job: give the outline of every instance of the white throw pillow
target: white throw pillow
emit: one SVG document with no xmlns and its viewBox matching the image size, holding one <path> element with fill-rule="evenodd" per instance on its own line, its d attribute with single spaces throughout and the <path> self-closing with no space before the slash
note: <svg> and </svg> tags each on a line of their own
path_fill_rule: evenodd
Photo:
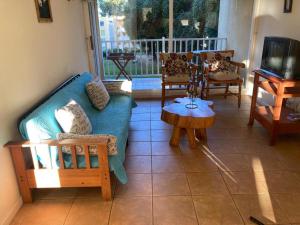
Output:
<svg viewBox="0 0 300 225">
<path fill-rule="evenodd" d="M 79 135 L 68 133 L 59 133 L 57 134 L 57 138 L 58 140 L 69 139 L 84 139 L 84 138 L 101 140 L 103 138 L 108 138 L 108 145 L 107 147 L 108 155 L 115 155 L 118 153 L 117 148 L 117 144 L 116 146 L 117 139 L 115 136 L 111 135 L 100 134 L 90 135 Z M 89 145 L 89 151 L 90 155 L 97 155 L 97 149 L 95 145 L 91 145 L 90 147 Z M 84 155 L 84 149 L 81 145 L 77 145 L 76 148 L 76 154 L 80 155 Z M 63 146 L 62 149 L 63 152 L 69 154 L 71 154 L 71 147 L 69 146 Z"/>
<path fill-rule="evenodd" d="M 97 109 L 102 110 L 107 104 L 109 102 L 110 96 L 101 80 L 96 80 L 98 81 L 93 81 L 87 84 L 86 83 L 86 88 L 89 98 L 92 103 Z"/>
<path fill-rule="evenodd" d="M 68 133 L 79 134 L 90 134 L 92 131 L 92 126 L 89 119 L 86 114 L 82 108 L 78 103 L 73 100 L 71 100 L 68 104 L 61 108 L 55 111 L 55 116 L 58 122 L 62 128 L 64 132 Z"/>
</svg>

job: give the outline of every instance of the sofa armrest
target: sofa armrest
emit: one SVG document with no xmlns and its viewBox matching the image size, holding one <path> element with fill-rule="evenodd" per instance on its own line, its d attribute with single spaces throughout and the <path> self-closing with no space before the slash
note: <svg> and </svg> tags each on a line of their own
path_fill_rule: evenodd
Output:
<svg viewBox="0 0 300 225">
<path fill-rule="evenodd" d="M 118 80 L 114 81 L 102 81 L 106 88 L 109 93 L 114 94 L 120 94 L 131 95 L 132 93 L 132 81 L 129 81 Z"/>
<path fill-rule="evenodd" d="M 103 137 L 99 137 L 101 138 L 94 139 L 88 138 L 76 139 L 52 140 L 42 140 L 38 142 L 33 142 L 24 140 L 20 141 L 11 141 L 5 144 L 4 147 L 12 148 L 17 147 L 22 148 L 31 147 L 35 147 L 41 145 L 55 146 L 64 145 L 93 145 L 91 144 L 100 145 L 107 145 L 108 139 L 109 138 Z"/>
</svg>

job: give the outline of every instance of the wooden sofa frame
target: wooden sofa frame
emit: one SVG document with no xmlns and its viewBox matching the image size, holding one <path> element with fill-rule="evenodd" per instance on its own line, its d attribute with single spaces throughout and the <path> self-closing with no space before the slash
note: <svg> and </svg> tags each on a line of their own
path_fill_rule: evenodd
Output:
<svg viewBox="0 0 300 225">
<path fill-rule="evenodd" d="M 32 203 L 32 195 L 31 190 L 34 188 L 49 188 L 72 187 L 102 187 L 102 196 L 104 200 L 111 200 L 112 196 L 111 189 L 110 173 L 108 160 L 107 147 L 108 138 L 101 137 L 101 139 L 71 139 L 60 141 L 54 140 L 50 140 L 37 143 L 33 143 L 28 141 L 10 142 L 4 146 L 9 148 L 11 153 L 21 195 L 24 203 Z M 36 148 L 40 146 L 57 147 L 59 162 L 59 169 L 52 165 L 49 150 L 49 155 L 47 164 L 52 166 L 49 168 L 42 168 L 39 162 L 38 163 Z M 86 168 L 78 168 L 77 163 L 75 145 L 82 145 L 84 148 Z M 99 167 L 95 168 L 91 167 L 90 157 L 88 147 L 91 145 L 97 146 L 98 154 Z M 72 159 L 72 168 L 65 168 L 62 150 L 62 146 L 70 146 L 72 151 L 71 157 Z M 55 179 L 56 182 L 51 183 L 51 178 Z"/>
</svg>

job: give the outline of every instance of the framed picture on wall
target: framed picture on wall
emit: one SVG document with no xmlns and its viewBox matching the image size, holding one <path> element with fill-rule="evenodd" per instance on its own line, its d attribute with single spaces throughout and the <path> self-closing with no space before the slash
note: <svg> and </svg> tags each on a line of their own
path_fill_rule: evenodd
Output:
<svg viewBox="0 0 300 225">
<path fill-rule="evenodd" d="M 52 16 L 50 0 L 34 0 L 35 2 L 36 9 L 37 13 L 37 17 L 39 22 L 51 22 L 53 21 Z"/>
<path fill-rule="evenodd" d="M 292 8 L 293 0 L 285 0 L 284 3 L 284 13 L 291 13 L 292 12 Z"/>
</svg>

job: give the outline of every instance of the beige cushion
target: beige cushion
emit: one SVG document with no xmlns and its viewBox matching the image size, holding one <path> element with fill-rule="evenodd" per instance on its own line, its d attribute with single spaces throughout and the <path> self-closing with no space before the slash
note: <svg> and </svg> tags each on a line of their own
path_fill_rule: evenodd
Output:
<svg viewBox="0 0 300 225">
<path fill-rule="evenodd" d="M 102 110 L 107 104 L 109 102 L 110 96 L 101 80 L 97 80 L 99 81 L 93 81 L 87 84 L 86 85 L 86 89 L 90 100 L 94 106 L 95 107 L 100 110 Z"/>
<path fill-rule="evenodd" d="M 166 76 L 165 81 L 168 82 L 188 82 L 190 80 L 190 76 L 187 74 L 183 75 L 169 76 Z"/>
<path fill-rule="evenodd" d="M 86 138 L 91 139 L 95 139 L 100 140 L 104 138 L 108 138 L 108 143 L 107 147 L 108 155 L 115 155 L 118 153 L 117 148 L 117 143 L 116 145 L 117 139 L 115 136 L 111 135 L 102 134 L 86 135 L 79 135 L 68 133 L 59 133 L 57 134 L 57 138 L 58 140 L 69 139 L 84 139 Z M 77 145 L 75 149 L 76 149 L 76 154 L 80 155 L 84 155 L 84 150 L 83 146 L 79 145 Z M 90 147 L 89 145 L 89 151 L 90 155 L 97 155 L 97 148 L 95 145 L 91 145 Z M 69 154 L 71 154 L 71 147 L 69 146 L 63 146 L 62 149 L 63 152 Z"/>
<path fill-rule="evenodd" d="M 227 71 L 219 71 L 221 72 L 209 73 L 209 78 L 214 80 L 223 81 L 231 80 L 235 80 L 239 78 L 239 74 L 233 72 Z"/>
<path fill-rule="evenodd" d="M 55 111 L 55 116 L 58 122 L 62 128 L 64 132 L 68 133 L 81 134 L 88 134 L 92 132 L 92 126 L 89 119 L 86 114 L 82 108 L 78 103 L 73 100 L 71 100 L 67 105 Z"/>
</svg>

